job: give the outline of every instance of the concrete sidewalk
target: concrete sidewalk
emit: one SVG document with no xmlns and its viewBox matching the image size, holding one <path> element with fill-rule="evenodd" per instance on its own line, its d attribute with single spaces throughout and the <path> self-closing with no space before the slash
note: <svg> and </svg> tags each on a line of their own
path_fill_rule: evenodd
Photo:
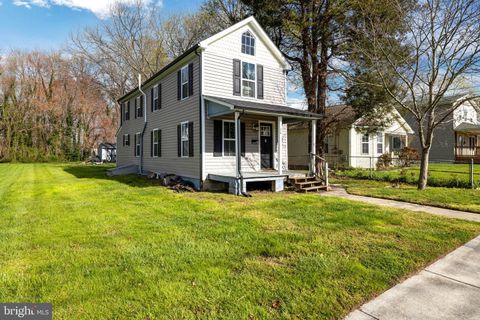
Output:
<svg viewBox="0 0 480 320">
<path fill-rule="evenodd" d="M 368 203 L 377 205 L 397 208 L 404 209 L 416 212 L 425 212 L 437 215 L 446 216 L 446 217 L 462 219 L 472 221 L 480 222 L 480 214 L 456 210 L 440 208 L 431 206 L 416 204 L 405 202 L 364 196 L 354 195 L 347 193 L 344 188 L 334 186 L 331 191 L 321 193 L 322 196 L 335 196 L 344 198 Z"/>
<path fill-rule="evenodd" d="M 433 319 L 480 319 L 480 238 L 479 236 L 426 268 L 416 275 L 390 289 L 371 301 L 365 304 L 347 316 L 345 320 L 371 320 L 375 319 L 382 320 L 387 319 L 391 320 L 402 319 L 420 319 L 424 320 Z"/>
</svg>

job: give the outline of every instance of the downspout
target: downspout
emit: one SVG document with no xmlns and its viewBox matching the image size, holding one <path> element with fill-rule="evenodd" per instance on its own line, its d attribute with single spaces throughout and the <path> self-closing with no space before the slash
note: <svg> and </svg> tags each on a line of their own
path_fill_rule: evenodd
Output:
<svg viewBox="0 0 480 320">
<path fill-rule="evenodd" d="M 141 78 L 141 74 L 139 74 L 138 77 L 139 86 L 138 87 L 140 92 L 143 96 L 144 118 L 144 126 L 140 137 L 141 141 L 140 160 L 140 174 L 143 174 L 143 170 L 144 150 L 144 135 L 147 125 L 147 110 L 146 106 L 147 102 L 147 97 L 145 93 L 143 91 L 141 87 L 142 83 Z"/>
</svg>

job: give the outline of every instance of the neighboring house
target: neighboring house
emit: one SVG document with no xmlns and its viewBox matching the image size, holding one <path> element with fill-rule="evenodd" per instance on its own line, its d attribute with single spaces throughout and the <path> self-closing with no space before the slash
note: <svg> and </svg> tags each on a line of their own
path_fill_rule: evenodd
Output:
<svg viewBox="0 0 480 320">
<path fill-rule="evenodd" d="M 108 143 L 102 143 L 98 146 L 97 151 L 97 157 L 103 162 L 115 162 L 116 160 L 116 144 Z"/>
<path fill-rule="evenodd" d="M 325 157 L 331 166 L 338 165 L 363 168 L 375 167 L 378 157 L 385 153 L 389 154 L 393 157 L 404 147 L 408 145 L 408 135 L 414 133 L 412 129 L 395 109 L 388 115 L 383 115 L 388 119 L 392 119 L 390 125 L 385 129 L 374 134 L 367 134 L 361 118 L 357 118 L 354 111 L 350 106 L 342 105 L 335 106 L 327 107 L 326 114 L 326 122 L 330 122 L 335 123 L 333 131 L 327 138 L 324 145 L 325 151 Z M 302 168 L 308 156 L 309 147 L 302 144 L 302 141 L 309 140 L 309 127 L 302 123 L 298 123 L 290 125 L 288 138 L 289 148 L 289 163 L 292 168 Z"/>
<path fill-rule="evenodd" d="M 430 161 L 462 162 L 469 161 L 473 158 L 475 162 L 480 162 L 480 109 L 477 101 L 464 101 L 466 96 L 460 95 L 444 97 L 440 102 L 437 108 L 439 111 L 446 107 L 450 108 L 455 104 L 460 104 L 435 130 L 432 146 L 430 152 Z M 411 141 L 413 147 L 420 151 L 421 150 L 419 141 L 417 137 L 412 137 Z M 410 118 L 406 118 L 410 125 L 417 131 L 417 125 L 415 121 Z"/>
<path fill-rule="evenodd" d="M 228 185 L 230 192 L 237 194 L 246 191 L 247 183 L 261 181 L 271 181 L 275 190 L 283 190 L 283 180 L 289 175 L 288 164 L 287 123 L 294 121 L 315 121 L 320 115 L 286 107 L 286 91 L 287 73 L 291 68 L 281 53 L 254 18 L 250 17 L 192 47 L 141 85 L 141 90 L 136 88 L 119 99 L 121 110 L 121 125 L 117 134 L 117 167 L 137 166 L 140 173 L 176 174 L 191 182 L 199 189 L 208 189 Z"/>
</svg>

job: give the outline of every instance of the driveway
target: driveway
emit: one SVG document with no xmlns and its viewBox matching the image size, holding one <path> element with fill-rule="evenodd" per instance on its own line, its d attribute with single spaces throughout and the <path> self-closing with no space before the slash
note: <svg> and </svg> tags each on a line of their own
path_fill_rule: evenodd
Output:
<svg viewBox="0 0 480 320">
<path fill-rule="evenodd" d="M 479 236 L 426 268 L 416 275 L 395 286 L 348 315 L 345 320 L 370 320 L 377 319 L 381 320 L 412 319 L 420 319 L 424 320 L 433 319 L 451 320 L 466 319 L 480 319 L 480 236 Z"/>
</svg>

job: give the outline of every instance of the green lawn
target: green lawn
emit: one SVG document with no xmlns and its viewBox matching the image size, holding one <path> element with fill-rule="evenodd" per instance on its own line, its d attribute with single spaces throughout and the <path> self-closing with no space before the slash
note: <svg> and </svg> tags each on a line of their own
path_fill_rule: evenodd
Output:
<svg viewBox="0 0 480 320">
<path fill-rule="evenodd" d="M 451 188 L 433 187 L 429 187 L 423 191 L 418 191 L 415 185 L 393 183 L 380 181 L 347 179 L 335 179 L 331 182 L 344 185 L 349 193 L 354 194 L 375 197 L 398 200 L 421 204 L 480 213 L 480 190 Z"/>
<path fill-rule="evenodd" d="M 54 319 L 326 319 L 341 318 L 354 308 L 390 287 L 405 277 L 480 233 L 480 224 L 403 211 L 387 209 L 340 199 L 313 195 L 257 193 L 250 199 L 223 194 L 205 193 L 177 194 L 152 182 L 132 176 L 110 179 L 104 175 L 105 167 L 51 164 L 1 164 L 0 172 L 0 302 L 28 301 L 53 303 Z"/>
<path fill-rule="evenodd" d="M 468 188 L 471 186 L 470 181 L 470 164 L 429 164 L 429 174 L 428 183 L 430 186 L 443 187 L 451 187 Z M 347 177 L 357 179 L 366 179 L 391 182 L 400 182 L 412 184 L 417 183 L 419 174 L 419 166 L 413 166 L 402 169 L 400 168 L 393 168 L 386 170 L 375 170 L 371 172 L 369 169 L 362 169 L 354 168 L 335 171 L 336 175 L 342 177 Z M 474 167 L 474 182 L 478 187 L 480 184 L 480 165 L 476 164 Z"/>
</svg>

